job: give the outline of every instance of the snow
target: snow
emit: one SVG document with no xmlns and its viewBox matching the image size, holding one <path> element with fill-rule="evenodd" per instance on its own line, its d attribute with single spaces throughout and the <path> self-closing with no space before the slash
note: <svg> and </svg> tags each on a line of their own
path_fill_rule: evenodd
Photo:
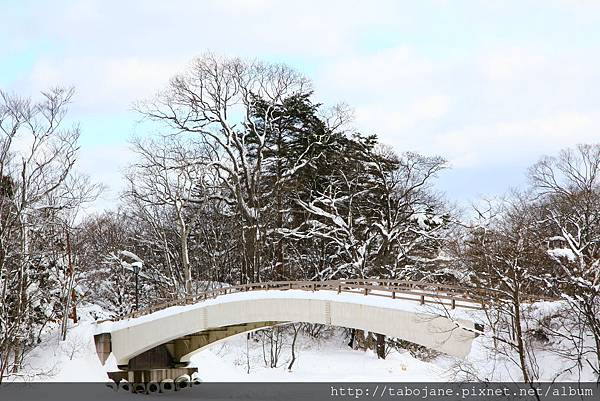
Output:
<svg viewBox="0 0 600 401">
<path fill-rule="evenodd" d="M 555 236 L 548 238 L 548 241 L 565 241 L 565 238 L 562 236 Z"/>
<path fill-rule="evenodd" d="M 316 340 L 300 334 L 297 346 L 297 359 L 291 372 L 287 370 L 290 352 L 285 348 L 282 361 L 277 368 L 264 367 L 261 344 L 251 341 L 249 345 L 252 362 L 250 373 L 246 373 L 246 335 L 240 335 L 194 355 L 190 365 L 198 367 L 200 376 L 204 381 L 369 381 L 381 380 L 402 381 L 429 381 L 450 379 L 444 374 L 445 369 L 432 363 L 422 362 L 414 358 L 407 352 L 392 351 L 386 360 L 378 360 L 373 351 L 358 351 L 350 349 L 346 344 L 348 340 L 342 337 L 339 327 L 337 335 L 325 340 Z M 58 326 L 43 336 L 43 342 L 28 355 L 23 375 L 10 377 L 9 381 L 63 382 L 103 382 L 107 380 L 106 372 L 118 370 L 112 354 L 103 367 L 97 356 L 93 339 L 94 333 L 110 328 L 115 329 L 123 325 L 129 325 L 209 304 L 250 298 L 299 297 L 306 298 L 307 291 L 292 290 L 288 291 L 260 291 L 245 293 L 231 294 L 202 302 L 196 305 L 170 308 L 151 315 L 125 321 L 96 324 L 94 319 L 106 315 L 102 309 L 96 306 L 80 308 L 80 321 L 69 328 L 66 341 L 60 341 Z M 321 299 L 334 299 L 413 311 L 432 312 L 431 306 L 422 306 L 417 302 L 397 300 L 354 294 L 339 294 L 329 291 L 316 291 L 310 297 Z"/>
<path fill-rule="evenodd" d="M 354 382 L 377 381 L 446 381 L 452 379 L 443 367 L 431 362 L 423 362 L 412 357 L 409 352 L 391 351 L 385 360 L 378 359 L 373 351 L 352 350 L 347 344 L 348 340 L 342 336 L 341 329 L 337 328 L 331 338 L 315 339 L 305 335 L 299 335 L 296 351 L 297 357 L 291 372 L 287 369 L 290 358 L 289 340 L 283 348 L 281 360 L 276 368 L 267 367 L 264 362 L 261 343 L 253 338 L 248 341 L 250 352 L 246 353 L 246 335 L 237 336 L 210 349 L 202 351 L 192 357 L 191 364 L 197 366 L 200 377 L 206 382 L 234 381 L 281 382 L 289 381 L 310 382 Z M 247 355 L 251 363 L 250 372 L 247 374 Z"/>
<path fill-rule="evenodd" d="M 483 381 L 504 381 L 509 382 L 522 381 L 522 376 L 516 355 L 512 355 L 513 360 L 496 352 L 494 341 L 491 335 L 477 337 L 472 344 L 471 351 L 466 361 L 456 360 L 453 369 L 459 368 L 464 372 L 455 378 L 464 380 L 471 379 Z M 533 340 L 531 345 L 535 348 L 530 357 L 534 358 L 539 382 L 567 382 L 572 381 L 595 382 L 597 378 L 589 366 L 582 366 L 580 372 L 572 360 L 564 359 L 556 353 L 560 350 L 567 355 L 571 350 L 572 345 L 569 340 L 552 337 L 547 342 Z M 562 333 L 569 330 L 565 324 L 565 317 L 563 312 L 570 307 L 563 301 L 540 301 L 529 305 L 525 305 L 522 311 L 525 331 L 534 330 L 539 327 L 539 322 L 545 319 L 552 319 L 555 323 L 555 330 Z M 593 339 L 589 337 L 584 340 L 591 347 Z M 476 376 L 464 375 L 467 370 Z"/>
<path fill-rule="evenodd" d="M 424 230 L 429 230 L 430 228 L 428 222 L 430 219 L 428 215 L 424 212 L 417 212 L 410 216 L 410 220 L 416 221 L 419 227 Z"/>
<path fill-rule="evenodd" d="M 141 258 L 135 254 L 129 251 L 123 250 L 119 252 L 121 255 L 129 258 L 135 261 L 135 262 L 139 262 L 141 263 L 143 262 Z"/>
<path fill-rule="evenodd" d="M 111 365 L 102 366 L 96 353 L 93 336 L 95 331 L 94 316 L 103 315 L 101 308 L 94 306 L 89 306 L 79 310 L 81 320 L 76 324 L 70 327 L 65 341 L 61 341 L 59 327 L 55 327 L 44 336 L 42 343 L 27 355 L 23 372 L 16 376 L 9 377 L 6 381 L 65 382 L 103 382 L 107 380 L 106 371 Z"/>
<path fill-rule="evenodd" d="M 561 258 L 565 258 L 570 261 L 575 261 L 576 257 L 574 253 L 571 249 L 567 248 L 555 248 L 553 249 L 549 249 L 547 252 L 550 256 L 557 259 Z"/>
</svg>

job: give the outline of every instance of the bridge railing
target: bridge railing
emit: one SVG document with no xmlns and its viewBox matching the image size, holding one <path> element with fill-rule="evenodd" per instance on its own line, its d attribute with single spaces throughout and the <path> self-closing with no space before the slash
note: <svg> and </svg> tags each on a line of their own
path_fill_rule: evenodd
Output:
<svg viewBox="0 0 600 401">
<path fill-rule="evenodd" d="M 104 321 L 115 321 L 143 316 L 170 307 L 188 305 L 215 298 L 222 295 L 251 291 L 290 290 L 319 291 L 319 290 L 358 294 L 419 302 L 421 304 L 435 304 L 450 308 L 483 309 L 501 293 L 496 290 L 471 287 L 464 287 L 446 284 L 438 284 L 418 281 L 404 280 L 372 279 L 352 279 L 348 280 L 306 281 L 283 281 L 252 283 L 224 287 L 188 296 L 184 298 L 161 303 Z"/>
</svg>

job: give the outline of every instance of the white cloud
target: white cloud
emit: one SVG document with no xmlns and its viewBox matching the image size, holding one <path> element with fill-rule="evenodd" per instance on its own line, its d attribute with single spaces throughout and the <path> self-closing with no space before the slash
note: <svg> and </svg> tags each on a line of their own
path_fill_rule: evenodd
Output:
<svg viewBox="0 0 600 401">
<path fill-rule="evenodd" d="M 469 125 L 459 129 L 450 131 L 433 138 L 431 149 L 437 152 L 446 154 L 449 158 L 454 167 L 464 167 L 518 165 L 529 164 L 542 155 L 556 152 L 560 149 L 579 143 L 589 143 L 600 142 L 600 138 L 597 133 L 600 126 L 600 113 L 590 114 L 565 112 L 540 118 L 485 124 Z"/>
<path fill-rule="evenodd" d="M 277 6 L 277 3 L 272 0 L 231 0 L 227 1 L 217 0 L 210 0 L 209 2 L 215 9 L 225 13 L 231 13 L 240 14 L 246 16 L 249 14 L 254 15 L 263 13 L 269 8 Z"/>
<path fill-rule="evenodd" d="M 484 79 L 505 83 L 529 77 L 534 73 L 543 71 L 547 65 L 547 61 L 542 55 L 535 53 L 532 49 L 515 48 L 510 49 L 503 49 L 492 52 L 485 55 L 478 60 L 480 69 Z"/>
<path fill-rule="evenodd" d="M 330 102 L 346 102 L 355 108 L 356 126 L 363 133 L 378 133 L 383 140 L 401 150 L 422 150 L 423 137 L 415 134 L 440 121 L 453 110 L 453 98 L 444 92 L 444 88 L 436 84 L 443 66 L 437 65 L 409 46 L 400 46 L 368 54 L 356 54 L 352 56 L 340 58 L 324 68 L 316 78 L 317 96 L 323 96 Z"/>
<path fill-rule="evenodd" d="M 428 87 L 434 72 L 434 66 L 432 62 L 421 56 L 412 48 L 405 46 L 400 46 L 369 54 L 355 54 L 351 56 L 340 58 L 324 68 L 323 72 L 317 77 L 317 82 L 324 90 L 340 96 L 351 96 L 358 92 L 364 95 L 381 98 L 387 100 L 391 98 L 400 99 L 404 96 L 411 95 L 414 89 Z M 372 101 L 368 97 L 366 101 Z"/>
<path fill-rule="evenodd" d="M 96 113 L 100 112 L 109 113 L 114 112 L 121 113 L 129 109 L 133 101 L 149 97 L 166 85 L 171 77 L 184 69 L 187 63 L 183 61 L 128 58 L 111 58 L 105 59 L 93 57 L 84 57 L 80 58 L 69 58 L 61 60 L 51 59 L 42 59 L 34 67 L 28 83 L 31 87 L 31 91 L 35 92 L 56 85 L 73 86 L 77 89 L 76 109 Z"/>
<path fill-rule="evenodd" d="M 594 88 L 600 85 L 596 72 L 600 67 L 600 56 L 574 50 L 560 52 L 534 48 L 515 47 L 487 49 L 456 61 L 440 61 L 424 55 L 413 49 L 403 46 L 366 56 L 360 55 L 342 60 L 329 67 L 317 82 L 326 88 L 328 96 L 343 95 L 342 100 L 356 106 L 357 126 L 363 132 L 378 132 L 382 139 L 400 150 L 415 150 L 430 154 L 440 154 L 451 160 L 456 168 L 471 168 L 531 164 L 542 154 L 555 152 L 561 148 L 584 142 L 600 141 L 600 110 L 597 106 L 600 96 Z"/>
<path fill-rule="evenodd" d="M 381 14 L 381 8 L 393 6 L 393 2 L 382 2 L 379 9 L 357 2 L 349 2 L 344 5 L 314 1 L 284 4 L 270 0 L 246 0 L 194 2 L 175 0 L 170 2 L 133 0 L 127 2 L 83 0 L 78 2 L 60 1 L 51 6 L 32 8 L 27 22 L 21 21 L 16 29 L 19 37 L 40 38 L 60 45 L 37 60 L 30 75 L 16 85 L 33 92 L 52 84 L 73 85 L 78 89 L 77 103 L 83 108 L 90 107 L 107 111 L 123 110 L 133 100 L 143 98 L 162 88 L 169 78 L 183 67 L 194 57 L 208 50 L 227 55 L 264 58 L 275 61 L 292 59 L 309 63 L 327 63 L 352 52 L 356 41 L 369 25 L 390 23 L 392 18 L 388 13 Z M 22 29 L 23 25 L 36 26 L 35 32 Z"/>
<path fill-rule="evenodd" d="M 279 2 L 271 0 L 215 0 L 198 2 L 177 0 L 167 2 L 156 0 L 131 0 L 126 2 L 105 0 L 84 0 L 76 2 L 59 0 L 51 5 L 32 8 L 29 23 L 36 25 L 35 34 L 61 41 L 64 51 L 82 54 L 131 55 L 138 57 L 165 57 L 184 54 L 190 57 L 208 48 L 221 52 L 254 56 L 264 54 L 286 54 L 301 57 L 325 57 L 333 53 L 341 53 L 352 48 L 352 43 L 363 30 L 355 28 L 393 22 L 393 15 L 381 11 L 395 6 L 393 1 L 382 1 L 378 8 L 359 1 L 347 1 L 340 3 L 309 0 L 302 2 Z M 34 34 L 23 32 L 28 36 Z"/>
<path fill-rule="evenodd" d="M 409 137 L 412 130 L 419 129 L 422 125 L 434 122 L 446 116 L 451 110 L 451 100 L 449 96 L 442 94 L 433 94 L 433 95 L 417 98 L 407 102 L 404 107 L 398 107 L 398 104 L 388 103 L 358 107 L 355 113 L 357 126 L 367 129 L 369 127 L 376 132 L 383 133 L 388 137 L 392 135 L 397 136 L 402 135 Z M 403 142 L 405 146 L 411 148 L 421 141 L 417 138 L 406 138 Z"/>
</svg>

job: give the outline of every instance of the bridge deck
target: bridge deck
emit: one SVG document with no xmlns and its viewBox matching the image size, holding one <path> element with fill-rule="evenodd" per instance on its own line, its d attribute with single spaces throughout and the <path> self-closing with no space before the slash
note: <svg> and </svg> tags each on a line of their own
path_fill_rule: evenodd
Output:
<svg viewBox="0 0 600 401">
<path fill-rule="evenodd" d="M 224 287 L 196 294 L 180 299 L 157 304 L 128 314 L 97 322 L 116 321 L 134 318 L 154 313 L 161 310 L 175 306 L 191 305 L 224 295 L 260 291 L 278 291 L 297 290 L 313 292 L 324 291 L 333 291 L 339 294 L 343 293 L 364 295 L 416 302 L 422 305 L 437 305 L 448 308 L 483 309 L 494 299 L 498 292 L 494 290 L 441 284 L 437 284 L 406 280 L 402 281 L 369 279 L 370 280 L 340 280 L 318 281 L 286 281 L 255 283 Z"/>
<path fill-rule="evenodd" d="M 179 314 L 202 309 L 206 307 L 226 303 L 267 300 L 286 299 L 345 302 L 360 305 L 391 309 L 413 313 L 433 314 L 455 318 L 471 319 L 480 314 L 472 313 L 483 309 L 482 304 L 468 299 L 456 300 L 454 309 L 451 302 L 431 296 L 414 295 L 413 297 L 408 296 L 397 296 L 393 298 L 384 292 L 378 293 L 374 290 L 367 296 L 360 292 L 354 291 L 339 292 L 331 290 L 312 291 L 293 289 L 271 289 L 267 290 L 263 289 L 244 292 L 231 292 L 218 296 L 208 297 L 197 302 L 188 304 L 178 303 L 158 309 L 150 313 L 148 309 L 143 311 L 147 313 L 132 314 L 111 320 L 102 320 L 97 322 L 97 332 L 110 332 Z"/>
</svg>

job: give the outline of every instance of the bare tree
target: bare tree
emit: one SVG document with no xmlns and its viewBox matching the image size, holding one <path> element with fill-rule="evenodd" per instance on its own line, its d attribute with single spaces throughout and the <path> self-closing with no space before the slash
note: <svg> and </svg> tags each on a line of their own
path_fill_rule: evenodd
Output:
<svg viewBox="0 0 600 401">
<path fill-rule="evenodd" d="M 541 231 L 548 243 L 548 252 L 554 261 L 555 269 L 540 276 L 540 280 L 548 284 L 554 294 L 565 299 L 574 313 L 584 317 L 587 328 L 593 339 L 595 358 L 595 362 L 585 359 L 600 381 L 600 145 L 582 145 L 561 151 L 556 157 L 544 157 L 530 169 L 530 179 L 539 207 L 546 221 L 545 230 Z M 589 352 L 582 346 L 581 353 Z"/>
<path fill-rule="evenodd" d="M 280 358 L 284 345 L 284 330 L 278 326 L 274 326 L 274 327 L 258 331 L 257 334 L 260 337 L 262 346 L 263 358 L 266 367 L 275 368 L 278 366 Z"/>
<path fill-rule="evenodd" d="M 8 373 L 18 371 L 28 348 L 39 339 L 39 328 L 59 315 L 67 313 L 68 303 L 63 296 L 53 297 L 58 284 L 51 274 L 51 267 L 55 268 L 62 284 L 69 278 L 68 253 L 63 250 L 57 253 L 63 246 L 52 241 L 55 233 L 51 232 L 59 223 L 59 232 L 64 233 L 64 222 L 68 215 L 73 215 L 82 203 L 94 199 L 100 189 L 83 178 L 76 175 L 73 168 L 77 158 L 79 131 L 77 126 L 65 127 L 64 118 L 74 91 L 57 88 L 43 93 L 40 102 L 0 92 L 0 176 L 2 180 L 0 234 L 0 379 Z"/>
<path fill-rule="evenodd" d="M 375 252 L 378 271 L 372 273 L 379 276 L 392 278 L 427 279 L 435 275 L 440 276 L 443 272 L 444 261 L 441 254 L 442 246 L 447 239 L 449 226 L 452 222 L 450 214 L 444 202 L 434 191 L 432 185 L 434 180 L 440 172 L 447 168 L 446 161 L 440 157 L 429 157 L 410 152 L 397 156 L 390 148 L 381 147 L 369 158 L 377 186 L 375 190 L 379 195 L 372 226 L 379 238 Z"/>
<path fill-rule="evenodd" d="M 205 148 L 210 159 L 210 167 L 214 169 L 224 190 L 214 195 L 236 210 L 242 222 L 241 239 L 244 255 L 240 281 L 260 281 L 261 275 L 260 269 L 264 234 L 262 228 L 264 224 L 265 200 L 261 193 L 263 166 L 269 128 L 279 118 L 276 111 L 286 98 L 305 92 L 309 89 L 308 81 L 296 72 L 283 65 L 248 62 L 238 59 L 227 59 L 208 54 L 196 59 L 188 72 L 174 78 L 167 89 L 159 94 L 155 101 L 145 103 L 138 108 L 148 118 L 164 122 L 177 133 L 193 133 Z M 261 126 L 257 125 L 255 112 L 259 102 L 264 106 Z M 305 162 L 300 160 L 283 174 L 294 174 Z"/>
<path fill-rule="evenodd" d="M 540 375 L 534 348 L 527 335 L 532 321 L 527 317 L 528 305 L 533 299 L 527 297 L 539 293 L 539 287 L 535 279 L 540 272 L 547 268 L 548 259 L 542 246 L 544 240 L 538 237 L 539 219 L 529 204 L 527 196 L 515 194 L 510 198 L 500 200 L 496 205 L 492 205 L 485 211 L 478 210 L 479 219 L 471 229 L 466 239 L 462 253 L 458 256 L 468 267 L 471 272 L 471 281 L 478 287 L 495 290 L 489 294 L 494 296 L 492 308 L 486 309 L 487 323 L 493 334 L 493 353 L 507 359 L 519 367 L 524 382 L 533 383 Z"/>
<path fill-rule="evenodd" d="M 126 176 L 129 186 L 124 196 L 143 209 L 154 207 L 167 209 L 173 212 L 179 238 L 179 251 L 184 279 L 184 291 L 187 295 L 192 293 L 192 277 L 190 261 L 189 240 L 190 235 L 199 216 L 198 209 L 195 205 L 201 202 L 207 195 L 202 187 L 206 176 L 206 163 L 199 152 L 202 148 L 192 146 L 178 137 L 168 136 L 153 140 L 146 140 L 134 139 L 133 144 L 133 150 L 138 156 L 139 160 L 131 166 Z"/>
</svg>

